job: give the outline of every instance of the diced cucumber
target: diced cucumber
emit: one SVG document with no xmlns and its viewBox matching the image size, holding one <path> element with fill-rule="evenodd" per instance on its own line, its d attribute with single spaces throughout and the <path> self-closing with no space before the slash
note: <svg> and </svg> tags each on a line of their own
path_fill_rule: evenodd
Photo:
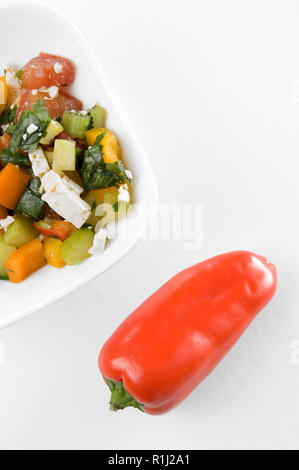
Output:
<svg viewBox="0 0 299 470">
<path fill-rule="evenodd" d="M 85 139 L 85 133 L 89 128 L 91 120 L 91 116 L 87 113 L 83 115 L 82 113 L 78 112 L 69 111 L 65 111 L 62 118 L 62 124 L 65 131 L 73 138 Z"/>
<path fill-rule="evenodd" d="M 40 219 L 42 217 L 43 209 L 45 203 L 41 200 L 41 196 L 40 192 L 41 182 L 39 178 L 33 178 L 30 182 L 27 188 L 19 201 L 17 206 L 15 210 L 16 213 L 28 215 L 29 216 L 36 220 Z"/>
<path fill-rule="evenodd" d="M 91 214 L 90 216 L 86 222 L 86 224 L 94 226 L 96 225 L 100 218 L 96 216 L 95 215 L 95 211 L 98 204 L 100 204 L 99 198 L 96 195 L 94 191 L 90 191 L 86 193 L 86 195 L 82 198 L 90 205 L 91 209 Z"/>
<path fill-rule="evenodd" d="M 47 159 L 50 166 L 51 168 L 53 165 L 54 155 L 54 151 L 44 151 L 44 153 Z"/>
<path fill-rule="evenodd" d="M 61 139 L 56 139 L 54 147 L 53 166 L 53 170 L 58 171 L 76 171 L 76 143 L 73 141 L 69 141 Z"/>
<path fill-rule="evenodd" d="M 86 223 L 95 227 L 101 218 L 101 216 L 95 214 L 97 206 L 101 204 L 111 204 L 112 206 L 117 202 L 118 198 L 118 191 L 116 187 L 108 191 L 106 189 L 102 190 L 93 190 L 86 193 L 83 199 L 90 205 L 92 210 L 91 214 Z"/>
<path fill-rule="evenodd" d="M 8 275 L 6 267 L 6 261 L 11 254 L 15 251 L 16 251 L 16 248 L 5 243 L 4 240 L 4 235 L 0 233 L 0 280 L 8 280 Z"/>
<path fill-rule="evenodd" d="M 106 110 L 102 107 L 97 104 L 90 109 L 88 111 L 92 119 L 92 127 L 95 128 L 104 128 L 106 123 Z"/>
<path fill-rule="evenodd" d="M 104 195 L 104 202 L 105 204 L 109 204 L 113 206 L 117 203 L 118 199 L 118 192 L 114 191 L 106 191 Z"/>
<path fill-rule="evenodd" d="M 94 233 L 87 228 L 83 228 L 72 233 L 68 239 L 64 241 L 61 250 L 61 254 L 63 259 L 67 265 L 75 265 L 80 263 L 91 256 L 88 252 L 93 245 Z"/>
<path fill-rule="evenodd" d="M 38 230 L 34 228 L 32 221 L 28 218 L 24 216 L 18 216 L 15 220 L 15 222 L 9 226 L 5 234 L 3 240 L 5 244 L 11 245 L 17 248 L 19 248 L 34 239 L 38 238 L 39 234 Z"/>
<path fill-rule="evenodd" d="M 41 139 L 40 142 L 43 145 L 49 145 L 55 137 L 61 133 L 64 129 L 62 125 L 57 121 L 53 120 L 52 119 L 50 123 L 48 126 L 46 136 Z"/>
</svg>

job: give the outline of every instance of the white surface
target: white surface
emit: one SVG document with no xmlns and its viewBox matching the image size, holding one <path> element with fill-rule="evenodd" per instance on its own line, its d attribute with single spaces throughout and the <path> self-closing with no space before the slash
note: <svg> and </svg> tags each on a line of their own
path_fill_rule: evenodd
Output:
<svg viewBox="0 0 299 470">
<path fill-rule="evenodd" d="M 20 4 L 13 4 L 0 10 L 2 25 L 0 29 L 0 43 L 5 44 L 5 56 L 2 60 L 3 64 L 13 61 L 13 65 L 21 67 L 28 58 L 35 56 L 41 51 L 45 51 L 63 55 L 70 58 L 77 67 L 76 79 L 71 91 L 83 100 L 83 104 L 87 109 L 100 99 L 102 104 L 107 110 L 107 126 L 117 133 L 127 165 L 133 169 L 136 177 L 135 192 L 136 202 L 148 210 L 132 211 L 132 217 L 128 217 L 128 229 L 131 237 L 116 240 L 109 244 L 101 258 L 92 257 L 86 262 L 76 266 L 57 271 L 48 266 L 16 286 L 10 283 L 1 283 L 0 328 L 24 318 L 77 288 L 104 271 L 128 254 L 140 239 L 153 214 L 156 204 L 156 188 L 153 174 L 148 159 L 118 102 L 104 74 L 78 31 L 61 15 L 44 7 L 28 3 L 24 5 Z M 59 189 L 59 194 L 46 192 L 43 198 L 55 211 L 80 228 L 87 219 L 90 212 L 89 206 L 72 192 L 67 201 L 68 208 L 65 208 L 65 197 L 61 199 L 65 184 Z M 18 31 L 13 40 L 7 41 L 13 27 Z M 80 205 L 80 218 L 71 213 L 78 211 L 78 200 Z M 27 31 L 36 31 L 40 35 L 31 33 L 26 35 Z M 18 37 L 22 37 L 22 47 L 20 48 Z M 136 225 L 139 230 L 132 231 Z"/>
<path fill-rule="evenodd" d="M 291 363 L 292 343 L 299 339 L 298 262 L 299 251 L 298 232 L 299 107 L 298 98 L 299 64 L 298 2 L 286 0 L 217 1 L 191 0 L 184 3 L 174 0 L 143 2 L 135 0 L 86 1 L 84 9 L 74 2 L 70 13 L 69 2 L 53 0 L 52 4 L 69 13 L 91 44 L 150 157 L 158 182 L 161 202 L 203 202 L 205 212 L 205 239 L 201 251 L 185 251 L 182 242 L 144 241 L 121 263 L 79 290 L 25 321 L 0 332 L 4 363 L 0 368 L 0 446 L 4 448 L 221 448 L 298 448 L 298 404 L 299 366 Z M 97 357 L 100 347 L 119 322 L 164 281 L 181 268 L 218 253 L 234 249 L 249 249 L 270 257 L 277 265 L 279 272 L 279 288 L 275 300 L 257 319 L 240 342 L 210 377 L 175 411 L 160 417 L 145 416 L 132 409 L 118 414 L 108 412 L 108 393 L 97 371 Z"/>
</svg>

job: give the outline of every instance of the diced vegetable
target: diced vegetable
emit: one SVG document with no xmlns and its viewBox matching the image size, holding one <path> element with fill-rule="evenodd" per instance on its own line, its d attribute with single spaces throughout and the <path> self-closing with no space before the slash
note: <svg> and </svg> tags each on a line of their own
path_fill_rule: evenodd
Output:
<svg viewBox="0 0 299 470">
<path fill-rule="evenodd" d="M 97 222 L 99 221 L 100 217 L 96 217 L 95 214 L 96 207 L 103 202 L 104 194 L 102 194 L 101 198 L 99 193 L 98 196 L 96 193 L 101 191 L 102 193 L 105 191 L 103 190 L 98 190 L 100 191 L 93 190 L 88 192 L 87 192 L 83 199 L 90 205 L 91 209 L 91 214 L 87 221 L 86 220 L 86 224 L 94 226 L 96 226 Z"/>
<path fill-rule="evenodd" d="M 117 215 L 114 208 L 111 204 L 106 203 L 98 206 L 95 211 L 95 216 L 99 216 L 101 218 L 100 219 L 96 226 L 96 232 L 97 232 L 102 228 L 115 223 L 117 219 Z"/>
<path fill-rule="evenodd" d="M 113 206 L 117 203 L 118 199 L 118 193 L 117 189 L 115 190 L 114 191 L 113 188 L 110 190 L 105 192 L 104 197 L 104 201 L 102 201 L 106 204 L 109 204 Z"/>
<path fill-rule="evenodd" d="M 22 112 L 16 125 L 13 126 L 12 139 L 10 147 L 10 150 L 15 153 L 19 150 L 30 153 L 34 152 L 37 148 L 40 140 L 46 133 L 50 121 L 50 117 L 47 111 L 44 100 L 38 100 L 32 107 L 31 111 Z M 34 126 L 36 130 L 31 133 L 27 130 Z"/>
<path fill-rule="evenodd" d="M 35 222 L 34 224 L 35 228 L 43 235 L 46 237 L 56 237 L 63 241 L 67 239 L 70 236 L 73 229 L 72 225 L 69 222 L 65 221 L 47 221 L 41 220 L 43 221 Z"/>
<path fill-rule="evenodd" d="M 62 257 L 67 265 L 75 265 L 83 261 L 91 256 L 88 252 L 93 245 L 94 233 L 87 228 L 83 228 L 73 233 L 63 244 L 61 251 Z"/>
<path fill-rule="evenodd" d="M 79 112 L 69 111 L 65 111 L 62 118 L 62 123 L 64 130 L 73 138 L 85 139 L 85 134 L 88 129 L 90 125 L 91 120 L 91 116 L 88 114 L 83 114 Z"/>
<path fill-rule="evenodd" d="M 5 219 L 6 218 L 8 214 L 7 209 L 2 206 L 0 206 L 0 220 L 3 219 Z"/>
<path fill-rule="evenodd" d="M 28 218 L 24 216 L 17 216 L 14 222 L 8 227 L 6 232 L 4 236 L 4 242 L 9 245 L 19 248 L 39 236 L 39 232 L 37 230 L 33 225 L 32 221 Z"/>
<path fill-rule="evenodd" d="M 10 255 L 6 262 L 6 266 L 8 274 L 9 280 L 14 283 L 19 283 L 26 279 L 29 276 L 46 265 L 43 250 L 43 246 L 39 238 L 37 238 L 24 245 Z"/>
<path fill-rule="evenodd" d="M 49 114 L 52 119 L 56 119 L 62 116 L 64 111 L 68 109 L 73 109 L 82 110 L 82 102 L 79 100 L 67 94 L 60 91 L 58 97 L 51 99 L 46 99 L 45 105 Z M 30 110 L 33 104 L 39 100 L 49 98 L 44 92 L 38 91 L 36 95 L 32 95 L 31 90 L 22 90 L 20 97 L 18 99 L 18 104 L 17 117 L 19 117 L 22 111 L 26 110 Z"/>
<path fill-rule="evenodd" d="M 0 117 L 0 124 L 1 126 L 14 123 L 16 119 L 17 106 L 15 104 L 12 108 L 10 107 L 6 108 L 2 115 Z M 3 148 L 7 148 L 7 145 L 6 147 Z"/>
<path fill-rule="evenodd" d="M 46 204 L 42 201 L 41 196 L 40 190 L 41 186 L 41 182 L 40 178 L 33 178 L 30 182 L 27 188 L 23 194 L 16 207 L 15 212 L 20 214 L 24 214 L 29 216 L 36 220 L 40 219 L 42 217 L 44 205 Z"/>
<path fill-rule="evenodd" d="M 29 181 L 30 177 L 24 170 L 17 166 L 9 162 L 4 169 L 0 173 L 0 205 L 1 205 L 9 209 L 14 210 L 20 198 L 24 192 Z"/>
<path fill-rule="evenodd" d="M 51 167 L 53 166 L 54 154 L 54 150 L 52 151 L 44 151 L 44 153 L 47 159 L 50 166 Z"/>
<path fill-rule="evenodd" d="M 5 77 L 0 77 L 0 115 L 3 112 L 7 103 L 8 97 L 8 88 Z"/>
<path fill-rule="evenodd" d="M 1 234 L 0 235 L 0 280 L 8 280 L 8 275 L 6 265 L 6 261 L 11 254 L 15 251 L 16 251 L 16 248 L 12 246 L 6 244 L 3 239 L 5 235 Z"/>
<path fill-rule="evenodd" d="M 54 147 L 53 168 L 56 171 L 74 171 L 76 168 L 76 144 L 74 141 L 70 141 L 61 139 L 56 139 Z"/>
<path fill-rule="evenodd" d="M 103 157 L 105 163 L 112 163 L 118 161 L 120 158 L 120 149 L 118 141 L 116 137 L 110 130 L 103 128 L 96 128 L 90 130 L 86 132 L 86 136 L 87 142 L 89 146 L 93 146 L 98 136 L 104 133 L 104 135 L 101 140 L 101 144 L 103 147 Z"/>
<path fill-rule="evenodd" d="M 37 89 L 44 87 L 69 85 L 74 81 L 75 75 L 75 70 L 74 66 L 70 60 L 62 57 L 46 53 L 40 53 L 40 55 L 31 59 L 30 61 L 26 63 L 22 70 L 21 77 L 20 77 L 23 88 L 33 89 Z"/>
<path fill-rule="evenodd" d="M 13 246 L 7 245 L 3 240 L 3 236 L 4 235 L 0 234 L 0 280 L 3 281 L 8 281 L 8 276 L 6 266 L 6 261 L 9 256 L 17 249 Z"/>
<path fill-rule="evenodd" d="M 49 145 L 55 137 L 59 135 L 64 130 L 62 125 L 57 121 L 55 120 L 51 120 L 50 124 L 48 126 L 46 136 L 41 139 L 40 142 L 43 145 Z"/>
<path fill-rule="evenodd" d="M 11 142 L 11 138 L 8 134 L 4 132 L 2 136 L 0 138 L 0 155 L 3 150 L 8 148 Z"/>
<path fill-rule="evenodd" d="M 90 109 L 88 111 L 92 119 L 92 127 L 95 128 L 103 128 L 105 127 L 106 119 L 106 110 L 102 107 L 97 104 Z"/>
<path fill-rule="evenodd" d="M 126 183 L 131 183 L 130 175 L 123 163 L 119 160 L 112 163 L 105 163 L 103 156 L 103 148 L 102 141 L 105 136 L 104 132 L 97 136 L 94 146 L 89 147 L 85 152 L 81 169 L 81 175 L 82 181 L 86 190 L 101 189 L 108 188 Z"/>
<path fill-rule="evenodd" d="M 44 250 L 44 255 L 46 260 L 48 264 L 58 269 L 59 269 L 65 266 L 65 263 L 63 259 L 61 254 L 61 250 L 63 243 L 61 240 L 53 238 L 45 238 L 43 242 Z"/>
</svg>

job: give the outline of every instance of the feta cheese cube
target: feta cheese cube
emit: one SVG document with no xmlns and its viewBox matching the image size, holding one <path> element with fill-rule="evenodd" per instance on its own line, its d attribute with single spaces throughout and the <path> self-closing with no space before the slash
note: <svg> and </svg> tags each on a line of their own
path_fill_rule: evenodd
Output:
<svg viewBox="0 0 299 470">
<path fill-rule="evenodd" d="M 66 176 L 65 175 L 62 179 L 62 183 L 68 186 L 69 187 L 74 191 L 78 193 L 79 195 L 83 193 L 84 189 L 78 184 L 68 177 Z"/>
<path fill-rule="evenodd" d="M 44 191 L 48 192 L 54 189 L 61 180 L 62 178 L 59 174 L 52 170 L 50 170 L 42 176 L 41 180 Z"/>
<path fill-rule="evenodd" d="M 42 183 L 42 185 L 45 191 L 50 191 L 54 189 L 54 191 L 58 183 L 60 183 L 64 185 L 66 189 L 69 189 L 74 191 L 79 195 L 84 191 L 82 187 L 68 177 L 67 176 L 63 176 L 63 177 L 58 173 L 53 170 L 49 170 L 41 179 Z"/>
<path fill-rule="evenodd" d="M 41 147 L 38 147 L 34 152 L 30 153 L 29 154 L 29 158 L 32 165 L 32 168 L 34 175 L 39 177 L 45 174 L 50 169 L 49 166 L 48 162 L 45 156 Z"/>
<path fill-rule="evenodd" d="M 54 211 L 66 220 L 73 224 L 79 230 L 89 217 L 91 212 L 91 207 L 84 201 L 80 197 L 80 193 L 83 191 L 81 187 L 67 177 L 62 177 L 57 173 L 52 170 L 43 175 L 42 182 L 43 187 L 46 191 L 42 198 Z"/>
</svg>

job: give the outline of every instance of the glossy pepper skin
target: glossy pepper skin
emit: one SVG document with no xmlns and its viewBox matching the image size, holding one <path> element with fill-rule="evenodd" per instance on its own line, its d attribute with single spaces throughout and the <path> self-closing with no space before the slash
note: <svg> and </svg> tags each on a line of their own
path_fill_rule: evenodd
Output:
<svg viewBox="0 0 299 470">
<path fill-rule="evenodd" d="M 135 406 L 150 414 L 159 414 L 169 411 L 187 397 L 212 371 L 234 345 L 255 317 L 274 296 L 277 285 L 277 276 L 275 266 L 262 257 L 248 252 L 234 252 L 215 257 L 192 267 L 178 274 L 155 293 L 124 321 L 105 344 L 100 352 L 99 361 L 100 371 L 112 391 L 111 405 L 113 409 Z M 133 404 L 127 399 L 132 397 L 137 401 Z M 117 388 L 121 387 L 123 392 L 121 398 Z"/>
</svg>

